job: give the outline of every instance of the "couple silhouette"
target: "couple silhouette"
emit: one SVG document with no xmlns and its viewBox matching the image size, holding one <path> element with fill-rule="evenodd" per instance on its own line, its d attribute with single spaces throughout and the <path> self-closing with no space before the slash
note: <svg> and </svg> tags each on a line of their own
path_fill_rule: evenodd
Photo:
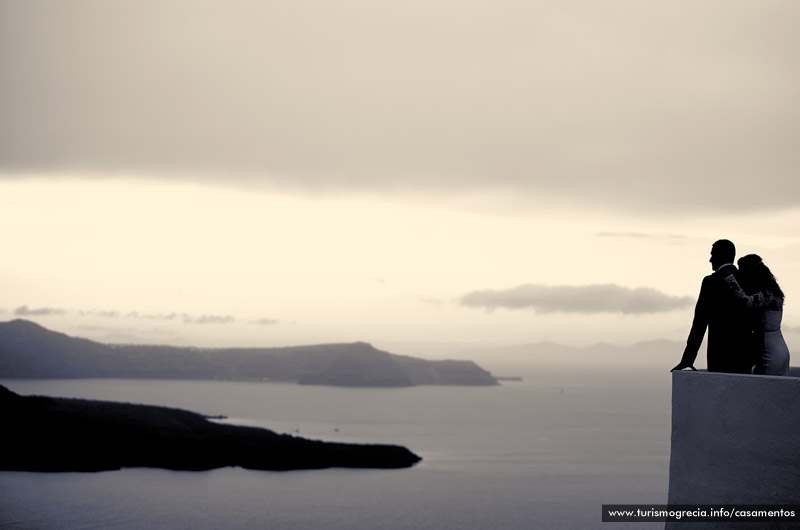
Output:
<svg viewBox="0 0 800 530">
<path fill-rule="evenodd" d="M 784 295 L 773 275 L 760 256 L 753 254 L 746 255 L 738 260 L 738 268 L 733 264 L 736 251 L 732 241 L 722 239 L 712 245 L 710 262 L 714 272 L 703 279 L 687 344 L 680 363 L 671 370 L 695 369 L 693 365 L 708 327 L 707 360 L 708 371 L 746 374 L 789 375 L 789 351 L 780 330 Z"/>
</svg>

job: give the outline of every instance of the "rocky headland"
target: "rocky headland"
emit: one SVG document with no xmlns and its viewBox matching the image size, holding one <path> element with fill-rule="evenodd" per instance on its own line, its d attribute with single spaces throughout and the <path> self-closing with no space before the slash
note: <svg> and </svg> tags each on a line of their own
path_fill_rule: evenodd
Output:
<svg viewBox="0 0 800 530">
<path fill-rule="evenodd" d="M 413 466 L 422 459 L 402 446 L 334 443 L 305 439 L 260 428 L 219 424 L 200 414 L 184 410 L 157 406 L 91 400 L 35 396 L 21 396 L 0 385 L 0 408 L 3 426 L 3 449 L 0 453 L 0 470 L 50 472 L 93 472 L 135 467 L 162 468 L 172 470 L 198 471 L 233 466 L 257 470 L 281 471 L 338 467 L 395 469 Z"/>
</svg>

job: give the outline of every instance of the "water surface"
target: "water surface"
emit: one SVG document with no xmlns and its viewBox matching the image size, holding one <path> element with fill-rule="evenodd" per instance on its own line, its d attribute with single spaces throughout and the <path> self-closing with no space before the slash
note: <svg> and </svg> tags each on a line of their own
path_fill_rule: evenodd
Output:
<svg viewBox="0 0 800 530">
<path fill-rule="evenodd" d="M 357 389 L 262 383 L 143 380 L 6 380 L 1 383 L 22 395 L 38 394 L 158 404 L 230 417 L 227 421 L 257 425 L 310 438 L 359 443 L 394 443 L 404 445 L 425 459 L 417 467 L 401 470 L 344 470 L 268 472 L 228 468 L 200 473 L 142 469 L 83 474 L 0 473 L 0 527 L 36 530 L 98 528 L 131 530 L 153 528 L 204 530 L 265 528 L 351 530 L 415 530 L 616 528 L 599 522 L 602 503 L 663 503 L 667 502 L 670 420 L 668 374 L 637 376 L 612 372 L 584 377 L 550 373 L 497 387 L 419 387 L 396 389 Z M 619 528 L 634 529 L 636 524 L 620 524 Z M 655 522 L 638 528 L 656 528 Z"/>
</svg>

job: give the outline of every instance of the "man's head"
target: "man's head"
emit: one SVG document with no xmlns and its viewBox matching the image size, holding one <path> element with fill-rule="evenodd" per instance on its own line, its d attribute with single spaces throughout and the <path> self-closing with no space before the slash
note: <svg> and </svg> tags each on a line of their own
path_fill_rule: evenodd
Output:
<svg viewBox="0 0 800 530">
<path fill-rule="evenodd" d="M 736 253 L 734 244 L 730 241 L 725 239 L 722 239 L 717 241 L 712 245 L 710 262 L 714 271 L 718 270 L 720 266 L 730 263 L 733 263 Z"/>
</svg>

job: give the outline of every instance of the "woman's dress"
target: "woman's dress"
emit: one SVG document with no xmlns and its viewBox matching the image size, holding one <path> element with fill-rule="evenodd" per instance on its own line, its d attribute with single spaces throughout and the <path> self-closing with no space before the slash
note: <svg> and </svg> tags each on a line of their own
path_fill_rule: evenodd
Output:
<svg viewBox="0 0 800 530">
<path fill-rule="evenodd" d="M 768 292 L 765 295 L 767 303 L 760 308 L 756 307 L 752 319 L 753 326 L 752 335 L 752 346 L 757 356 L 754 373 L 766 375 L 788 375 L 790 355 L 789 351 L 780 329 L 782 317 L 782 302 Z"/>
<path fill-rule="evenodd" d="M 735 278 L 731 275 L 728 279 L 729 284 L 736 299 L 739 303 L 743 304 L 751 331 L 751 342 L 750 346 L 754 355 L 754 374 L 769 375 L 789 375 L 789 369 L 790 353 L 781 332 L 782 310 L 783 303 L 781 299 L 770 291 L 765 290 L 748 296 L 741 288 Z"/>
</svg>

